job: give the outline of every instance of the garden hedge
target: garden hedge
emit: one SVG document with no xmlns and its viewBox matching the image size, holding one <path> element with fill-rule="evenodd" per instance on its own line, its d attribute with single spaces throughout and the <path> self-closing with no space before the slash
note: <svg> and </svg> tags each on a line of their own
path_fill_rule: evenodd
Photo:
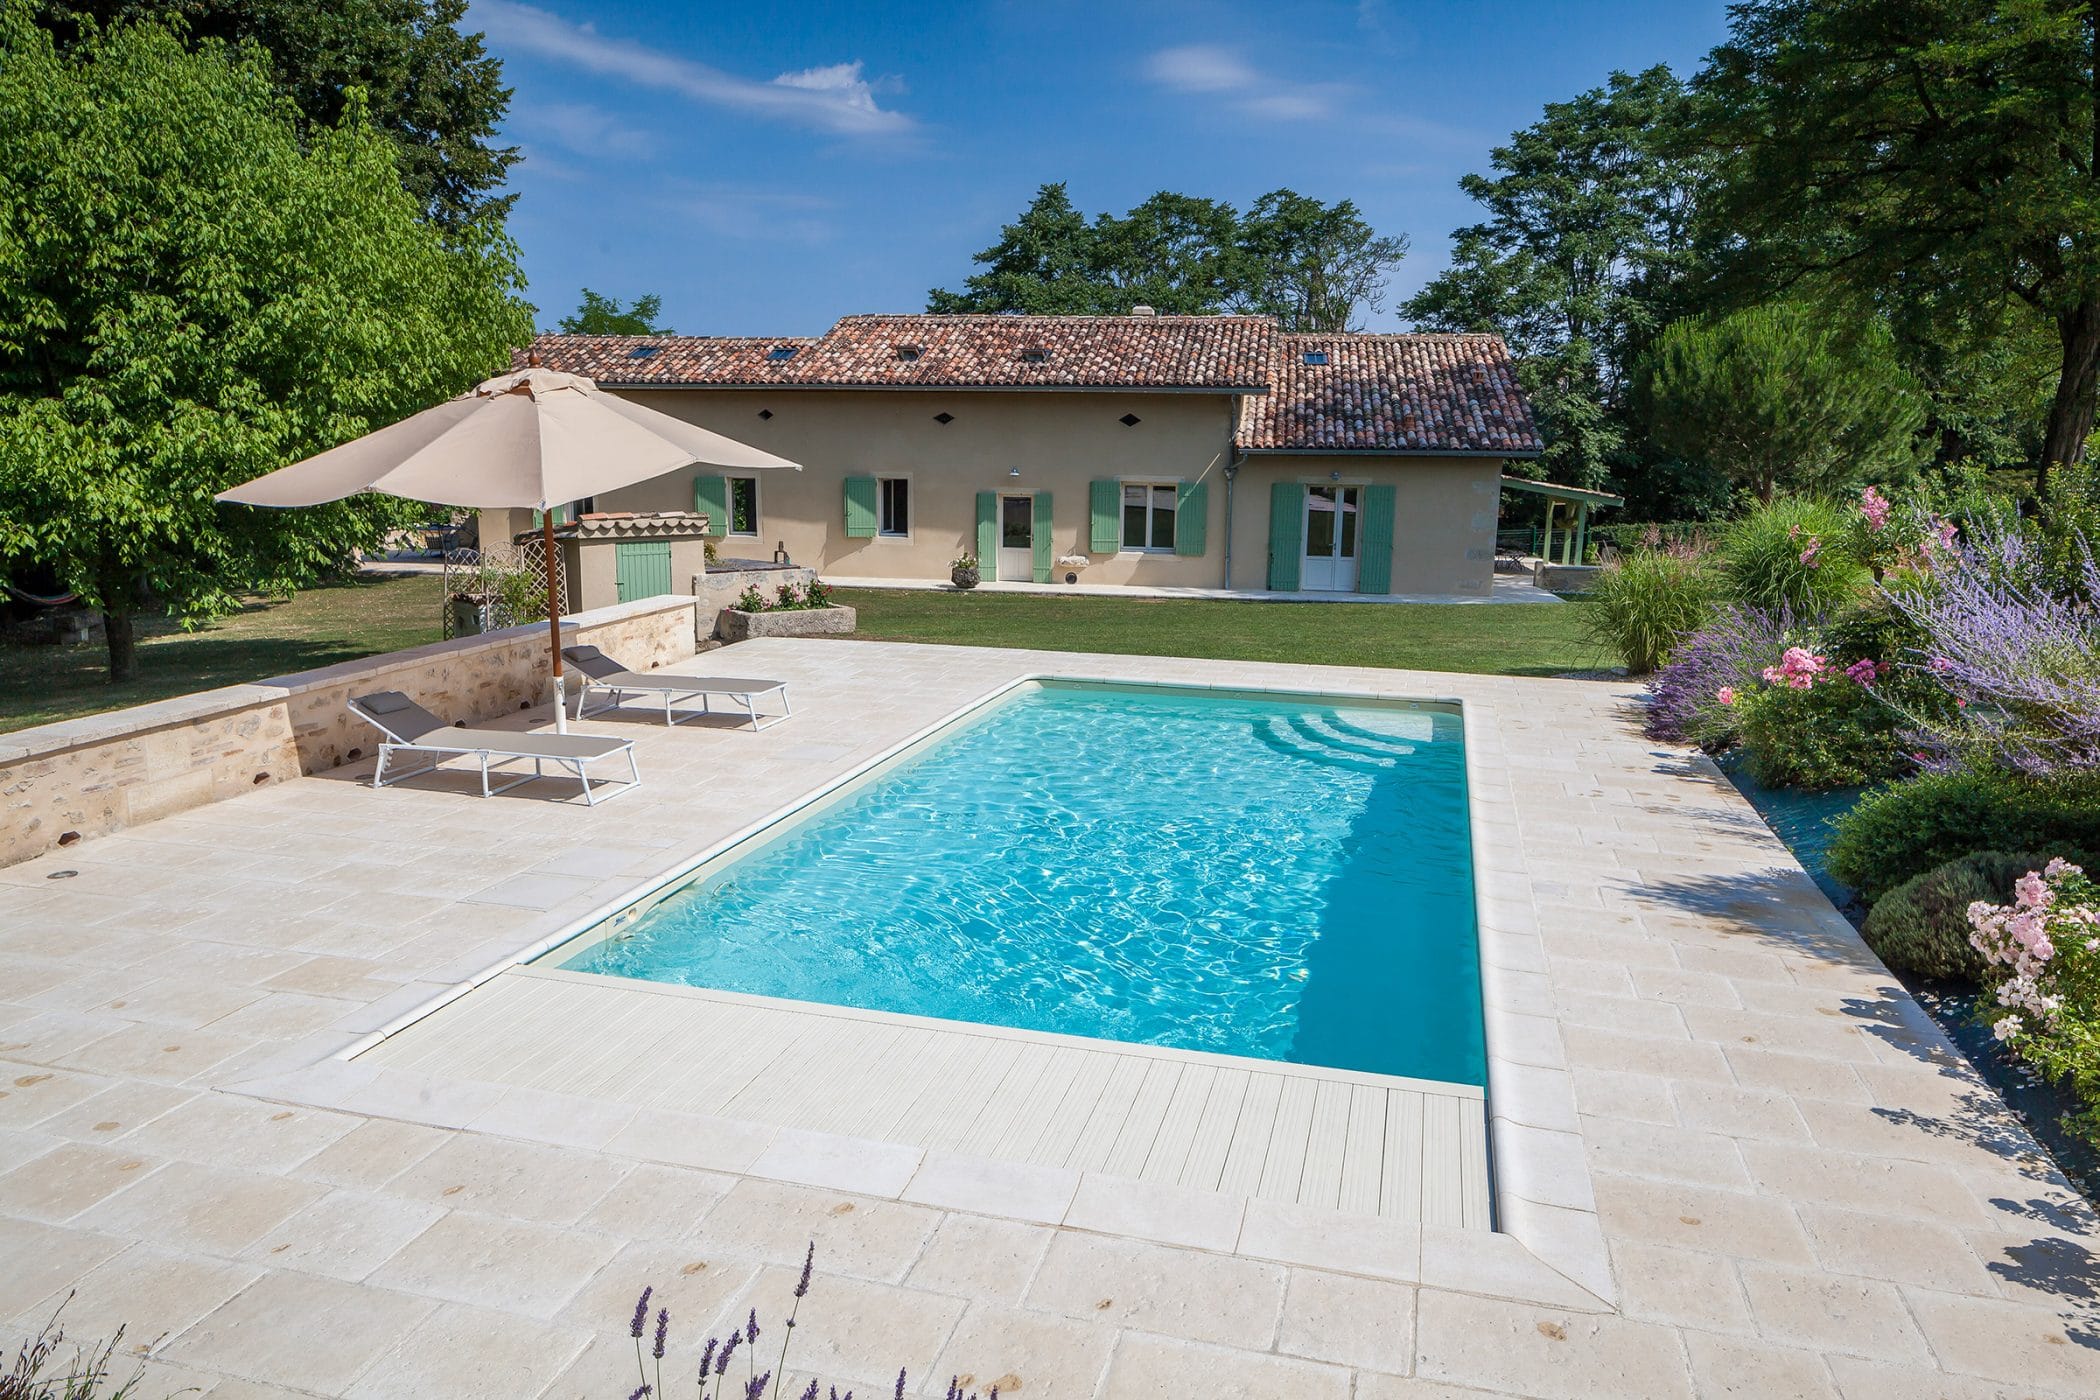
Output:
<svg viewBox="0 0 2100 1400">
<path fill-rule="evenodd" d="M 1838 820 L 1828 855 L 1829 874 L 1873 902 L 1909 879 L 1976 851 L 2032 851 L 2078 859 L 2079 853 L 2100 852 L 2100 774 L 2054 779 L 2028 779 L 1996 771 L 1960 771 L 1925 775 L 1867 793 L 1854 809 Z"/>
</svg>

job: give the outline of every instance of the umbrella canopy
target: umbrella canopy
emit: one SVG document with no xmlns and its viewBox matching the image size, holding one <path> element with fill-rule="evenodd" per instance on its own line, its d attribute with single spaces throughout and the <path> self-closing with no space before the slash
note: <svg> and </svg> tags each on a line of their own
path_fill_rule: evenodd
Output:
<svg viewBox="0 0 2100 1400">
<path fill-rule="evenodd" d="M 600 390 L 590 378 L 533 367 L 488 379 L 471 391 L 403 421 L 218 494 L 217 500 L 270 507 L 310 506 L 369 491 L 467 508 L 529 507 L 543 512 L 550 648 L 557 728 L 566 729 L 552 507 L 634 484 L 689 465 L 703 464 L 740 469 L 796 469 L 799 464 Z"/>
<path fill-rule="evenodd" d="M 314 505 L 370 490 L 426 501 L 475 508 L 528 507 L 540 510 L 628 486 L 695 463 L 742 469 L 799 468 L 795 463 L 680 419 L 598 390 L 592 379 L 541 368 L 530 368 L 487 380 L 469 392 L 402 421 L 219 494 L 218 500 L 268 506 Z"/>
</svg>

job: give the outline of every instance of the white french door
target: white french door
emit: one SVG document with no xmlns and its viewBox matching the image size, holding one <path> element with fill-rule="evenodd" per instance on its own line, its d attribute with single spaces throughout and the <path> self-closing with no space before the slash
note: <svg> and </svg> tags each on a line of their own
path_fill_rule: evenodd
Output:
<svg viewBox="0 0 2100 1400">
<path fill-rule="evenodd" d="M 1031 495 L 1003 495 L 1000 500 L 999 523 L 999 549 L 996 564 L 996 579 L 1000 581 L 1031 581 L 1034 577 L 1033 523 L 1034 501 Z"/>
<path fill-rule="evenodd" d="M 1307 591 L 1354 591 L 1357 584 L 1359 522 L 1361 488 L 1353 486 L 1311 485 L 1306 490 L 1303 554 L 1300 587 Z"/>
</svg>

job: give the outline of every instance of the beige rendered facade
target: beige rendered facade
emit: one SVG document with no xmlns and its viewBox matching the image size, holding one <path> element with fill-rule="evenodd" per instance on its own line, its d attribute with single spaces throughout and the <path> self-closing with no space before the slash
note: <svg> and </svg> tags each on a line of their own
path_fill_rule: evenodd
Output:
<svg viewBox="0 0 2100 1400">
<path fill-rule="evenodd" d="M 983 577 L 1000 581 L 1327 593 L 1485 595 L 1491 592 L 1499 475 L 1506 460 L 1537 454 L 1536 436 L 1499 341 L 1486 337 L 1284 335 L 1260 317 L 849 317 L 824 337 L 790 341 L 542 336 L 531 354 L 644 404 L 802 464 L 801 472 L 687 468 L 573 506 L 600 515 L 703 511 L 723 559 L 790 559 L 836 577 L 944 579 L 959 555 L 978 556 Z M 527 516 L 484 514 L 491 539 L 530 527 Z"/>
</svg>

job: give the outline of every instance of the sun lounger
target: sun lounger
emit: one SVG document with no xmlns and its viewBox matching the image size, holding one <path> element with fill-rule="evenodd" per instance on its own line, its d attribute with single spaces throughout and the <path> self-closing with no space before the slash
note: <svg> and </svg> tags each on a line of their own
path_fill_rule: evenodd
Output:
<svg viewBox="0 0 2100 1400">
<path fill-rule="evenodd" d="M 432 772 L 453 757 L 479 761 L 483 797 L 493 795 L 541 777 L 572 774 L 578 778 L 588 805 L 630 792 L 641 784 L 631 739 L 602 736 L 510 732 L 450 726 L 400 692 L 382 692 L 350 698 L 348 708 L 383 734 L 372 786 Z M 631 777 L 600 799 L 584 769 L 592 761 L 625 756 Z M 428 765 L 388 780 L 385 770 L 396 751 L 412 751 L 432 755 Z M 534 770 L 490 787 L 490 772 L 506 764 L 530 760 Z M 564 771 L 550 775 L 544 769 L 550 763 Z"/>
<path fill-rule="evenodd" d="M 741 704 L 754 730 L 768 728 L 793 715 L 785 681 L 722 677 L 714 678 L 631 671 L 593 645 L 564 648 L 562 655 L 584 677 L 577 701 L 579 718 L 590 712 L 585 707 L 592 688 L 610 693 L 610 698 L 597 712 L 619 707 L 625 694 L 660 695 L 667 725 L 693 716 L 674 714 L 673 704 L 697 699 L 701 701 L 701 714 L 711 714 L 711 697 L 722 696 Z M 780 712 L 760 715 L 758 699 L 767 696 L 778 696 Z"/>
</svg>

